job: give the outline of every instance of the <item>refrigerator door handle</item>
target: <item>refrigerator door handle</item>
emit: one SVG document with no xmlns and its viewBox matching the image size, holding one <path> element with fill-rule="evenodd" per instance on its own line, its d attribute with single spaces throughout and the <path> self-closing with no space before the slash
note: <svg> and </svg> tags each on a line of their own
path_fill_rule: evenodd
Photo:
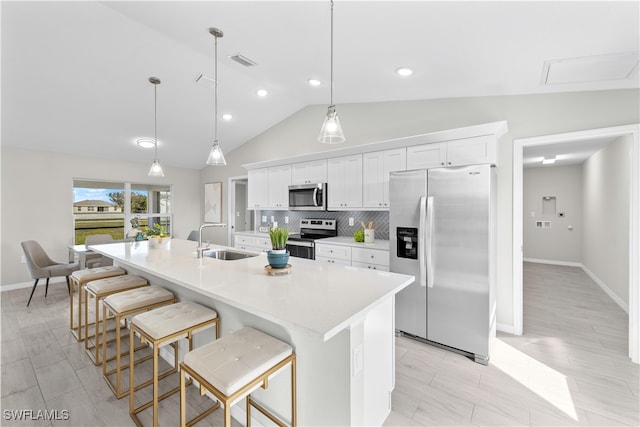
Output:
<svg viewBox="0 0 640 427">
<path fill-rule="evenodd" d="M 434 200 L 433 196 L 428 196 L 426 202 L 426 220 L 427 224 L 426 233 L 426 249 L 425 253 L 426 257 L 427 281 L 427 286 L 433 289 L 434 283 L 433 254 L 432 248 L 433 236 L 433 204 Z"/>
<path fill-rule="evenodd" d="M 427 217 L 426 219 L 427 211 L 427 198 L 423 196 L 420 199 L 420 214 L 419 218 L 420 222 L 419 224 L 418 245 L 419 260 L 420 280 L 419 285 L 425 287 L 427 284 L 427 277 L 426 254 L 426 227 Z"/>
</svg>

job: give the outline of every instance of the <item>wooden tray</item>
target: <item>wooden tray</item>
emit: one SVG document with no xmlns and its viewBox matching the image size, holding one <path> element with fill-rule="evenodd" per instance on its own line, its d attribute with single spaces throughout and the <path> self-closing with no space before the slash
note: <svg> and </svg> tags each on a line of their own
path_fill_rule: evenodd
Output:
<svg viewBox="0 0 640 427">
<path fill-rule="evenodd" d="M 292 266 L 288 263 L 285 267 L 281 268 L 274 268 L 269 265 L 267 265 L 264 267 L 268 274 L 271 275 L 281 275 L 288 274 L 291 272 Z"/>
</svg>

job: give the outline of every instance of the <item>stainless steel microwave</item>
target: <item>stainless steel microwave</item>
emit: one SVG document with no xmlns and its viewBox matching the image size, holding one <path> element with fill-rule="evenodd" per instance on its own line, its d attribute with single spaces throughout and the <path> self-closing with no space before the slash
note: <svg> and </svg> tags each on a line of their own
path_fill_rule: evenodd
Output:
<svg viewBox="0 0 640 427">
<path fill-rule="evenodd" d="M 327 183 L 319 183 L 317 184 L 311 184 L 295 185 L 289 186 L 289 210 L 312 211 L 322 211 L 326 210 L 327 202 Z"/>
</svg>

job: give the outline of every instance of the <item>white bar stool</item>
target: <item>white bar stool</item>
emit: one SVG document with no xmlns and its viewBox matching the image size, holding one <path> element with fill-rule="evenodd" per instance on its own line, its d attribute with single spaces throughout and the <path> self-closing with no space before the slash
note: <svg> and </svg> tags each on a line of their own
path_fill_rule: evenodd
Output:
<svg viewBox="0 0 640 427">
<path fill-rule="evenodd" d="M 145 278 L 135 275 L 121 275 L 92 281 L 87 283 L 82 289 L 84 293 L 85 300 L 84 321 L 85 337 L 84 341 L 85 345 L 85 349 L 89 354 L 95 365 L 101 364 L 100 355 L 100 330 L 100 313 L 99 306 L 101 301 L 106 297 L 113 294 L 142 287 L 148 287 L 149 283 Z M 91 297 L 95 302 L 95 307 L 94 311 L 95 319 L 95 330 L 93 335 L 89 335 L 89 308 Z M 106 333 L 106 319 L 102 318 L 102 322 L 105 328 Z M 90 342 L 90 338 L 94 338 L 93 346 Z M 114 338 L 119 341 L 119 335 Z M 93 353 L 90 349 L 94 349 Z"/>
<path fill-rule="evenodd" d="M 83 304 L 82 293 L 82 286 L 91 281 L 116 276 L 125 275 L 126 271 L 120 267 L 112 266 L 106 266 L 97 268 L 78 270 L 72 273 L 70 277 L 70 329 L 75 338 L 79 341 L 83 341 L 82 330 L 83 332 L 82 321 L 82 308 Z M 76 286 L 78 291 L 77 310 L 77 326 L 74 325 L 74 299 L 73 297 Z"/>
<path fill-rule="evenodd" d="M 252 399 L 250 393 L 259 387 L 267 389 L 269 378 L 289 364 L 291 369 L 291 427 L 297 426 L 296 393 L 296 355 L 289 345 L 253 328 L 247 327 L 188 353 L 180 365 L 181 402 L 180 406 L 182 427 L 193 425 L 217 409 L 222 401 L 224 408 L 225 427 L 231 426 L 231 406 L 246 395 L 247 427 L 251 424 L 251 405 L 257 409 L 277 425 L 284 427 L 285 423 Z M 186 420 L 186 390 L 185 374 L 200 384 L 201 395 L 210 391 L 218 400 L 215 405 L 188 422 Z"/>
<path fill-rule="evenodd" d="M 165 377 L 177 371 L 179 367 L 178 362 L 178 339 L 187 337 L 189 345 L 189 351 L 193 350 L 193 334 L 215 325 L 216 329 L 216 340 L 219 336 L 219 319 L 215 311 L 193 302 L 180 302 L 175 304 L 162 307 L 134 316 L 130 322 L 130 346 L 129 354 L 135 354 L 134 341 L 136 333 L 139 334 L 142 342 L 151 344 L 153 348 L 153 374 L 152 379 L 136 387 L 134 371 L 136 363 L 130 363 L 129 402 L 130 414 L 136 425 L 142 426 L 138 413 L 152 406 L 153 410 L 153 425 L 158 427 L 158 402 L 181 390 L 180 385 L 158 397 L 158 384 L 160 377 L 158 373 L 159 355 L 159 348 L 170 343 L 174 350 L 174 367 L 161 375 Z M 135 392 L 153 383 L 153 399 L 135 408 Z"/>
<path fill-rule="evenodd" d="M 122 366 L 121 357 L 129 354 L 129 348 L 123 353 L 121 349 L 121 340 L 117 338 L 121 332 L 121 322 L 124 318 L 125 328 L 127 324 L 127 319 L 134 315 L 176 302 L 173 293 L 161 287 L 152 285 L 113 294 L 103 299 L 102 356 L 103 376 L 118 400 L 128 394 L 128 390 L 122 391 L 121 371 L 129 368 L 130 362 L 139 363 L 149 359 L 152 355 L 147 356 L 136 361 L 134 355 L 130 355 L 128 364 Z M 116 325 L 116 352 L 114 356 L 109 356 L 107 349 L 107 321 L 108 317 L 114 317 Z M 108 370 L 108 362 L 115 359 L 116 365 L 114 369 Z M 115 374 L 115 385 L 111 378 Z M 147 346 L 146 346 L 137 347 L 134 351 Z"/>
</svg>

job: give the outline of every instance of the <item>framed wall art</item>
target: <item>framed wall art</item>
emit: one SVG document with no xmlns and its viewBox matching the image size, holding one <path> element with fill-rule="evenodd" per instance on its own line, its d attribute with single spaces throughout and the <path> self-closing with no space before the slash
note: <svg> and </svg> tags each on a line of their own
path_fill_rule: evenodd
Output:
<svg viewBox="0 0 640 427">
<path fill-rule="evenodd" d="M 222 182 L 216 182 L 214 183 L 206 183 L 204 190 L 204 221 L 210 223 L 220 223 L 222 220 Z"/>
</svg>

